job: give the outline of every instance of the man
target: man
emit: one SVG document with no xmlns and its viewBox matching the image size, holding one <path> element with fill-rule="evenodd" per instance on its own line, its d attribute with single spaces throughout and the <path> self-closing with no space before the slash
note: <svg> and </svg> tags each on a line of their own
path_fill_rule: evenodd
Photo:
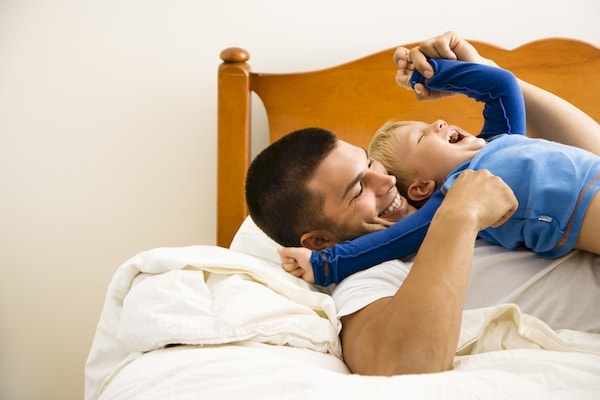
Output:
<svg viewBox="0 0 600 400">
<path fill-rule="evenodd" d="M 451 367 L 459 336 L 462 313 L 467 295 L 477 233 L 484 228 L 500 224 L 514 212 L 517 204 L 512 192 L 501 180 L 485 171 L 467 171 L 453 185 L 433 219 L 424 241 L 406 277 L 394 288 L 395 292 L 364 300 L 362 304 L 341 315 L 343 329 L 341 335 L 345 360 L 353 373 L 385 375 L 444 371 Z M 325 139 L 321 142 L 306 142 L 289 150 L 290 143 L 273 144 L 258 156 L 249 170 L 247 181 L 247 197 L 250 214 L 259 227 L 284 246 L 302 246 L 317 250 L 391 225 L 411 212 L 405 200 L 397 194 L 394 179 L 378 164 L 369 160 L 364 150 L 343 141 Z M 527 108 L 529 134 L 582 147 L 600 154 L 600 128 L 595 121 L 570 104 L 545 91 L 525 82 L 520 82 Z M 432 73 L 424 56 L 450 58 L 478 62 L 482 59 L 473 47 L 453 32 L 447 32 L 410 50 L 398 49 L 394 58 L 399 68 L 397 79 L 400 84 L 407 78 L 407 65 L 410 61 L 425 76 Z M 440 93 L 429 93 L 422 87 L 417 87 L 418 98 L 422 100 L 440 97 Z M 344 281 L 334 292 L 334 298 L 342 298 L 344 286 L 359 273 Z M 286 176 L 288 170 L 299 171 L 299 175 Z M 363 273 L 378 274 L 375 267 Z M 283 266 L 293 271 L 294 265 Z"/>
</svg>

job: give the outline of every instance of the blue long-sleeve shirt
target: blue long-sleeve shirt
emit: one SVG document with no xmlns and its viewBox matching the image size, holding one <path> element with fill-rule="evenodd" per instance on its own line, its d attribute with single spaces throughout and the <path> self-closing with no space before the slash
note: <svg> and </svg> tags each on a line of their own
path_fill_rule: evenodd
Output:
<svg viewBox="0 0 600 400">
<path fill-rule="evenodd" d="M 496 67 L 450 60 L 430 59 L 435 75 L 428 81 L 416 71 L 411 78 L 411 85 L 422 83 L 431 90 L 461 93 L 484 103 L 484 125 L 478 136 L 488 140 L 488 144 L 472 159 L 451 172 L 444 183 L 421 209 L 388 228 L 312 253 L 311 260 L 316 283 L 322 285 L 337 283 L 349 275 L 387 260 L 406 257 L 416 253 L 424 238 L 430 222 L 449 187 L 464 169 L 487 169 L 499 176 L 512 188 L 519 202 L 519 207 L 509 221 L 497 228 L 489 228 L 479 233 L 481 238 L 508 248 L 524 246 L 545 257 L 557 257 L 571 250 L 576 241 L 584 214 L 593 196 L 600 188 L 600 158 L 593 154 L 577 148 L 543 140 L 525 137 L 525 106 L 518 82 L 512 73 Z M 327 276 L 324 272 L 325 262 L 329 263 Z"/>
</svg>

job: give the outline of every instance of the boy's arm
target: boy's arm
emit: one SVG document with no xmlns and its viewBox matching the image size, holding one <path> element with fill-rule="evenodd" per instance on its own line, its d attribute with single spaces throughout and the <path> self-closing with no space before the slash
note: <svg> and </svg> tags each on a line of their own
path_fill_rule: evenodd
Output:
<svg viewBox="0 0 600 400">
<path fill-rule="evenodd" d="M 483 112 L 484 124 L 479 136 L 488 137 L 503 133 L 516 134 L 525 134 L 526 123 L 525 116 L 525 107 L 519 83 L 511 72 L 494 66 L 453 60 L 435 59 L 428 59 L 434 70 L 434 76 L 428 80 L 415 69 L 409 82 L 412 88 L 419 83 L 424 84 L 427 89 L 437 92 L 449 92 L 463 94 L 485 104 Z"/>
</svg>

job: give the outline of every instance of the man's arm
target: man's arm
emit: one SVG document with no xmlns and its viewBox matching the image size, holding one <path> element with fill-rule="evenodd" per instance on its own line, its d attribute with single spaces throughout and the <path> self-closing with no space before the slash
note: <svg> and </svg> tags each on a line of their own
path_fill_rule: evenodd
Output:
<svg viewBox="0 0 600 400">
<path fill-rule="evenodd" d="M 525 100 L 527 119 L 527 136 L 538 137 L 582 148 L 600 155 L 600 124 L 587 114 L 569 102 L 554 94 L 522 80 L 518 80 Z"/>
<path fill-rule="evenodd" d="M 459 336 L 464 302 L 472 263 L 475 240 L 479 231 L 490 226 L 496 226 L 507 220 L 517 207 L 517 201 L 512 191 L 501 179 L 492 175 L 487 171 L 469 171 L 462 173 L 449 191 L 434 217 L 408 277 L 393 297 L 381 299 L 350 315 L 342 318 L 342 342 L 345 361 L 354 373 L 369 375 L 388 375 L 445 371 L 451 367 Z"/>
</svg>

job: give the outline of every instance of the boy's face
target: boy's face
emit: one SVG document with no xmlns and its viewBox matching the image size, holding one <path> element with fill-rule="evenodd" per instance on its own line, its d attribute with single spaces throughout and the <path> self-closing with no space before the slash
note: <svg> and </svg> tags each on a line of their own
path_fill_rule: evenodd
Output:
<svg viewBox="0 0 600 400">
<path fill-rule="evenodd" d="M 308 188 L 320 194 L 323 198 L 323 214 L 335 223 L 330 231 L 335 232 L 333 241 L 338 242 L 355 238 L 370 232 L 380 230 L 389 226 L 413 212 L 414 208 L 408 205 L 406 199 L 400 196 L 395 186 L 395 178 L 389 174 L 381 164 L 368 158 L 366 151 L 362 148 L 355 146 L 343 141 L 339 141 L 335 148 L 323 161 L 307 184 Z"/>
<path fill-rule="evenodd" d="M 434 180 L 439 186 L 452 170 L 467 161 L 473 158 L 476 154 L 486 143 L 484 139 L 478 138 L 463 130 L 457 126 L 449 125 L 443 120 L 437 120 L 431 124 L 417 122 L 399 126 L 394 130 L 396 134 L 392 140 L 395 158 L 395 163 L 399 163 L 397 169 L 407 171 L 414 181 Z"/>
</svg>

